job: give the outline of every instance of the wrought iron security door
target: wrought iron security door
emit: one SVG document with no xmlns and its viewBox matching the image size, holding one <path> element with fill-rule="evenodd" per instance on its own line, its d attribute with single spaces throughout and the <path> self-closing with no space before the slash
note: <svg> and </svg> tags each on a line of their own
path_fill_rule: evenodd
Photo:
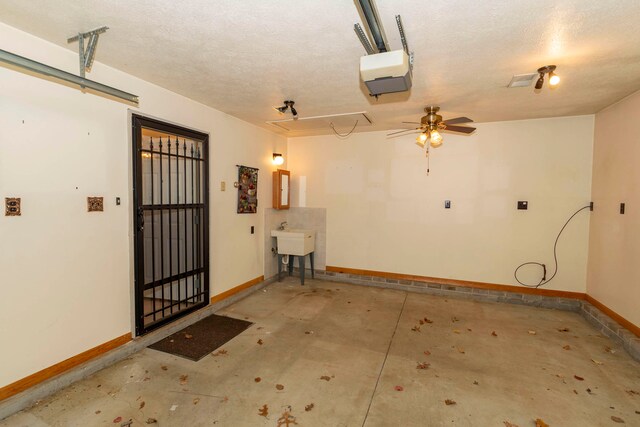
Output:
<svg viewBox="0 0 640 427">
<path fill-rule="evenodd" d="M 208 135 L 145 117 L 133 115 L 133 135 L 135 261 L 135 290 L 136 334 L 140 335 L 208 304 L 208 247 Z"/>
</svg>

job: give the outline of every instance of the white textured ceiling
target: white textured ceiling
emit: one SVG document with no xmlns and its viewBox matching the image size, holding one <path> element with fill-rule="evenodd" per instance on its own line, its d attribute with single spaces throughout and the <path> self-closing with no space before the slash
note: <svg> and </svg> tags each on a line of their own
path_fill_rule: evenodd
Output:
<svg viewBox="0 0 640 427">
<path fill-rule="evenodd" d="M 359 78 L 359 57 L 365 53 L 353 30 L 353 24 L 362 21 L 352 0 L 96 0 L 90 1 L 0 0 L 0 21 L 75 51 L 77 44 L 67 45 L 66 37 L 107 24 L 111 29 L 100 38 L 97 60 L 262 127 L 284 133 L 264 122 L 281 118 L 271 107 L 293 98 L 301 117 L 366 111 L 375 124 L 362 130 L 399 129 L 403 120 L 416 121 L 427 104 L 441 105 L 445 118 L 464 114 L 480 122 L 509 120 L 594 113 L 640 88 L 640 0 L 485 0 L 377 0 L 377 5 L 392 50 L 402 48 L 393 16 L 401 14 L 410 49 L 415 52 L 414 85 L 410 93 L 385 95 L 376 100 L 369 96 Z M 533 87 L 506 89 L 513 74 L 529 73 L 546 64 L 556 64 L 563 83 L 556 89 L 534 93 Z M 318 132 L 288 133 L 291 135 L 333 132 L 329 128 Z"/>
</svg>

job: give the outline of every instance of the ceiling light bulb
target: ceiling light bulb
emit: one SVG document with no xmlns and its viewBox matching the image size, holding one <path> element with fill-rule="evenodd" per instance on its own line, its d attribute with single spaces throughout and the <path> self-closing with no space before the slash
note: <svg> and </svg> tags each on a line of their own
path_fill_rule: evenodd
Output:
<svg viewBox="0 0 640 427">
<path fill-rule="evenodd" d="M 284 163 L 284 159 L 282 155 L 282 154 L 277 153 L 273 153 L 273 164 L 276 165 L 281 165 Z"/>
<path fill-rule="evenodd" d="M 550 73 L 549 74 L 549 84 L 552 86 L 556 86 L 560 81 L 560 77 L 554 73 L 552 72 Z"/>
<path fill-rule="evenodd" d="M 442 143 L 442 139 L 443 139 L 441 135 L 438 131 L 434 129 L 430 134 L 431 144 L 432 147 L 437 147 L 441 145 Z"/>
<path fill-rule="evenodd" d="M 417 137 L 416 138 L 416 144 L 422 148 L 424 148 L 426 139 L 423 142 L 422 137 L 422 135 L 421 135 Z"/>
</svg>

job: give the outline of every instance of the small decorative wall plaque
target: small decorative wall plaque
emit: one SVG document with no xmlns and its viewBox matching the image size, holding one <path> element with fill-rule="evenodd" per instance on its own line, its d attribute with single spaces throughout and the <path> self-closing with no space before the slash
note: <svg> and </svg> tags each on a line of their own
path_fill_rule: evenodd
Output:
<svg viewBox="0 0 640 427">
<path fill-rule="evenodd" d="M 5 198 L 5 216 L 21 216 L 21 198 Z"/>
<path fill-rule="evenodd" d="M 103 197 L 87 197 L 87 200 L 88 212 L 103 212 L 104 208 L 103 207 Z"/>
<path fill-rule="evenodd" d="M 238 165 L 238 196 L 237 213 L 256 213 L 258 201 L 257 196 L 258 174 L 259 169 Z"/>
</svg>

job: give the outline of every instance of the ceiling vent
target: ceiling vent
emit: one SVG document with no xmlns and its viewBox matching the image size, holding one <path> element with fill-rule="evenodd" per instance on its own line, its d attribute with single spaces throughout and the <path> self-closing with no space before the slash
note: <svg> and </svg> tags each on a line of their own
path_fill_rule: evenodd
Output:
<svg viewBox="0 0 640 427">
<path fill-rule="evenodd" d="M 511 88 L 518 87 L 526 87 L 530 86 L 534 79 L 538 77 L 538 73 L 529 73 L 531 74 L 526 74 L 514 75 L 511 80 L 507 87 Z"/>
<path fill-rule="evenodd" d="M 353 113 L 349 113 L 330 115 L 307 117 L 299 117 L 296 121 L 292 118 L 269 121 L 265 122 L 288 132 L 305 132 L 325 130 L 329 130 L 333 127 L 335 128 L 348 130 L 352 128 L 359 128 L 363 126 L 371 126 L 372 122 L 365 112 L 357 112 Z"/>
</svg>

